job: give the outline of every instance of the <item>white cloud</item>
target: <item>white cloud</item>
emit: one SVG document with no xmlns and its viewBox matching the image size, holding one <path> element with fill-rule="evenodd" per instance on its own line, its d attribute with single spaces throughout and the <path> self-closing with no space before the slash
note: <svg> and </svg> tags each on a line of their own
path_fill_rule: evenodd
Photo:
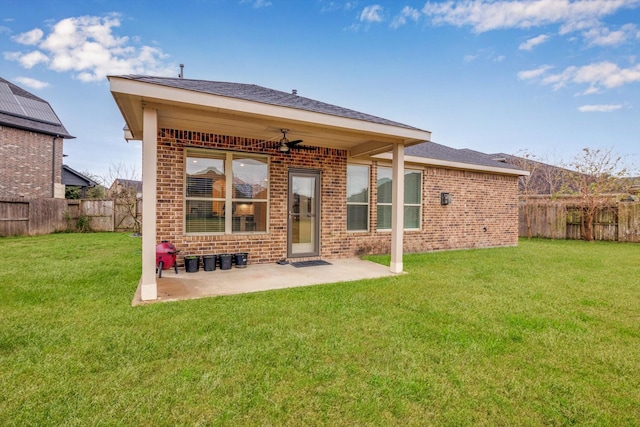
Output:
<svg viewBox="0 0 640 427">
<path fill-rule="evenodd" d="M 321 13 L 332 12 L 342 10 L 348 10 L 346 11 L 352 10 L 356 8 L 358 3 L 357 1 L 337 2 L 331 1 L 325 2 L 320 0 L 321 6 Z"/>
<path fill-rule="evenodd" d="M 360 21 L 369 22 L 369 23 L 376 22 L 382 22 L 383 19 L 381 15 L 383 9 L 382 6 L 375 4 L 377 5 L 366 6 L 363 10 L 360 15 Z"/>
<path fill-rule="evenodd" d="M 504 0 L 469 0 L 455 1 L 449 1 L 435 3 L 427 2 L 422 11 L 425 15 L 430 16 L 435 24 L 449 24 L 459 26 L 471 26 L 477 32 L 482 32 L 499 29 L 518 28 L 531 28 L 551 24 L 560 24 L 564 26 L 563 31 L 575 30 L 590 26 L 601 18 L 617 12 L 620 8 L 637 6 L 640 2 L 636 0 L 525 0 L 510 1 Z"/>
<path fill-rule="evenodd" d="M 30 45 L 36 45 L 42 38 L 44 34 L 42 30 L 38 28 L 33 29 L 33 30 L 23 33 L 17 35 L 11 38 L 15 41 L 21 44 Z"/>
<path fill-rule="evenodd" d="M 103 17 L 93 16 L 72 17 L 61 20 L 52 26 L 48 35 L 38 33 L 37 29 L 16 36 L 15 40 L 28 44 L 35 43 L 39 49 L 31 52 L 4 52 L 5 59 L 18 61 L 26 69 L 45 62 L 49 68 L 59 72 L 73 72 L 75 78 L 85 82 L 103 80 L 107 74 L 141 74 L 172 75 L 175 71 L 172 66 L 170 69 L 164 61 L 167 56 L 160 49 L 148 46 L 137 46 L 126 36 L 121 37 L 114 34 L 114 29 L 120 26 L 120 20 L 117 14 Z"/>
<path fill-rule="evenodd" d="M 468 54 L 463 57 L 463 62 L 469 63 L 478 60 L 488 61 L 495 62 L 502 62 L 507 56 L 497 54 L 493 49 L 489 48 L 480 49 L 474 54 Z"/>
<path fill-rule="evenodd" d="M 607 28 L 603 27 L 594 27 L 584 32 L 583 35 L 588 42 L 590 46 L 614 46 L 622 44 L 630 38 L 633 38 L 634 34 L 636 31 L 636 26 L 632 24 L 627 24 L 617 31 L 611 31 Z"/>
<path fill-rule="evenodd" d="M 581 112 L 612 112 L 621 109 L 623 105 L 617 104 L 602 104 L 600 105 L 584 105 L 579 107 L 578 110 Z"/>
<path fill-rule="evenodd" d="M 577 95 L 588 95 L 597 94 L 601 92 L 601 90 L 597 87 L 591 86 L 587 90 Z"/>
<path fill-rule="evenodd" d="M 17 77 L 15 80 L 20 83 L 28 87 L 35 89 L 41 89 L 49 86 L 49 83 L 27 77 Z"/>
<path fill-rule="evenodd" d="M 421 16 L 418 10 L 408 6 L 405 6 L 399 15 L 395 17 L 391 24 L 391 28 L 397 28 L 406 24 L 408 18 L 415 22 L 417 22 Z"/>
<path fill-rule="evenodd" d="M 342 29 L 345 31 L 358 32 L 360 29 L 360 24 L 354 23 Z"/>
<path fill-rule="evenodd" d="M 41 63 L 45 63 L 49 62 L 49 58 L 46 55 L 39 51 L 33 51 L 24 54 L 17 52 L 13 52 L 8 59 L 14 59 L 18 61 L 23 68 L 30 69 L 36 65 Z"/>
<path fill-rule="evenodd" d="M 630 68 L 622 69 L 615 64 L 606 61 L 604 62 L 596 63 L 581 67 L 577 71 L 574 80 L 577 83 L 588 83 L 594 86 L 603 86 L 609 89 L 621 86 L 629 83 L 640 82 L 640 64 Z"/>
<path fill-rule="evenodd" d="M 531 51 L 534 47 L 539 45 L 547 41 L 550 37 L 547 35 L 542 34 L 536 37 L 529 39 L 525 42 L 519 45 L 519 49 L 522 50 Z"/>
<path fill-rule="evenodd" d="M 549 65 L 545 65 L 531 70 L 527 70 L 519 72 L 517 76 L 521 80 L 529 80 L 537 78 L 541 76 L 549 70 L 555 67 Z"/>
<path fill-rule="evenodd" d="M 240 3 L 242 4 L 251 3 L 253 8 L 257 8 L 268 7 L 272 5 L 271 1 L 265 0 L 241 0 Z"/>
<path fill-rule="evenodd" d="M 20 52 L 3 52 L 3 56 L 6 60 L 13 61 L 17 61 L 21 58 L 19 57 L 23 54 Z"/>
<path fill-rule="evenodd" d="M 518 78 L 522 80 L 527 80 L 539 78 L 542 85 L 550 85 L 556 90 L 566 86 L 571 83 L 576 84 L 585 84 L 589 86 L 581 95 L 587 95 L 601 92 L 601 88 L 612 89 L 627 84 L 640 82 L 640 65 L 636 65 L 629 68 L 621 68 L 612 62 L 604 61 L 603 62 L 595 63 L 580 67 L 572 66 L 565 68 L 562 72 L 554 74 L 546 74 L 553 67 L 546 65 L 533 70 L 522 71 L 518 74 Z"/>
</svg>

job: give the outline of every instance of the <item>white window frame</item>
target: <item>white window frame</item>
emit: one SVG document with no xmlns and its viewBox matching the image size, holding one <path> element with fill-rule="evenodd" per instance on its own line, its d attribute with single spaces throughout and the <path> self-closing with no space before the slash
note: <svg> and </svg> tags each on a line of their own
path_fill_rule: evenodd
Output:
<svg viewBox="0 0 640 427">
<path fill-rule="evenodd" d="M 348 171 L 350 166 L 367 167 L 367 202 L 349 202 L 347 197 L 347 233 L 365 233 L 370 231 L 371 200 L 371 166 L 367 164 L 349 163 L 347 166 L 347 184 L 349 179 L 349 175 Z M 348 206 L 367 206 L 366 229 L 349 230 L 348 227 Z"/>
<path fill-rule="evenodd" d="M 417 169 L 405 168 L 405 176 L 409 173 L 414 173 L 416 172 L 420 174 L 419 201 L 419 203 L 403 203 L 403 209 L 407 207 L 418 207 L 419 215 L 419 223 L 417 228 L 407 228 L 406 226 L 402 229 L 405 231 L 420 231 L 422 228 L 422 200 L 423 172 L 421 169 Z M 382 168 L 383 169 L 391 170 L 391 167 L 387 166 L 377 166 L 376 189 L 376 193 L 377 195 L 378 181 L 380 175 L 379 172 Z M 377 210 L 378 206 L 392 206 L 392 203 L 380 203 L 377 198 L 376 203 L 376 219 L 377 217 Z M 377 226 L 377 231 L 390 232 L 392 228 L 380 228 L 378 223 L 376 220 Z M 405 216 L 405 223 L 406 221 L 406 214 Z M 406 185 L 405 190 L 406 192 Z"/>
</svg>

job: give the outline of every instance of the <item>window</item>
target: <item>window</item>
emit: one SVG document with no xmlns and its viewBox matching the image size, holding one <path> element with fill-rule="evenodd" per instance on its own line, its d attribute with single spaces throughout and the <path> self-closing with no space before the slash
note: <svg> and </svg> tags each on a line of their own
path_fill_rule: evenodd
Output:
<svg viewBox="0 0 640 427">
<path fill-rule="evenodd" d="M 224 153 L 200 150 L 189 150 L 187 154 L 186 164 L 185 209 L 185 232 L 198 234 L 217 233 L 236 233 L 267 232 L 268 183 L 268 158 L 260 156 L 254 156 L 238 153 Z"/>
<path fill-rule="evenodd" d="M 422 175 L 420 171 L 412 170 L 405 170 L 404 218 L 404 229 L 412 230 L 421 228 L 421 191 Z M 392 200 L 392 168 L 379 167 L 377 181 L 377 230 L 387 230 L 391 229 Z"/>
<path fill-rule="evenodd" d="M 185 216 L 186 220 L 185 229 L 186 233 L 212 233 L 225 231 L 225 212 L 224 207 L 226 198 L 225 155 L 220 155 L 208 157 L 200 153 L 190 153 L 186 165 L 186 209 Z"/>
<path fill-rule="evenodd" d="M 369 167 L 361 165 L 347 165 L 347 231 L 367 231 L 369 222 Z"/>
<path fill-rule="evenodd" d="M 232 196 L 232 207 L 233 211 L 232 232 L 252 232 L 256 231 L 263 232 L 267 231 L 267 211 L 268 165 L 267 158 L 252 157 L 238 154 L 234 154 L 232 164 L 233 177 Z"/>
</svg>

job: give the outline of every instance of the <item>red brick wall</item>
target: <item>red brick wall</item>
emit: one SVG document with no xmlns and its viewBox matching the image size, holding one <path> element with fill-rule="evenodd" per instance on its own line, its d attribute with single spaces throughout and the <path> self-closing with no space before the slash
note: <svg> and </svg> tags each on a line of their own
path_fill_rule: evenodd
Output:
<svg viewBox="0 0 640 427">
<path fill-rule="evenodd" d="M 27 198 L 48 198 L 53 197 L 52 174 L 52 164 L 53 136 L 36 133 L 4 126 L 0 126 L 0 199 Z M 61 175 L 63 147 L 63 139 L 57 138 L 55 144 L 55 183 L 61 184 Z"/>
<path fill-rule="evenodd" d="M 311 151 L 293 150 L 288 154 L 281 153 L 275 148 L 266 147 L 258 140 L 185 131 L 161 129 L 158 141 L 158 175 L 157 240 L 171 240 L 181 251 L 181 255 L 194 254 L 198 255 L 243 252 L 249 252 L 249 263 L 268 263 L 287 257 L 287 201 L 288 171 L 292 168 L 321 170 L 321 256 L 328 259 L 354 256 L 365 253 L 389 253 L 391 232 L 376 232 L 376 163 L 371 165 L 371 203 L 370 208 L 371 226 L 369 232 L 346 232 L 346 150 L 321 148 Z M 487 174 L 434 168 L 423 168 L 423 210 L 422 231 L 406 231 L 404 247 L 407 252 L 513 245 L 517 244 L 518 229 L 517 194 L 517 178 Z M 251 235 L 185 235 L 183 227 L 184 167 L 185 155 L 187 147 L 260 153 L 270 155 L 270 205 L 268 233 Z M 449 192 L 454 199 L 449 206 L 440 206 L 440 192 Z"/>
<path fill-rule="evenodd" d="M 422 169 L 422 222 L 420 231 L 406 231 L 404 238 L 404 249 L 407 253 L 428 251 L 517 245 L 518 232 L 517 201 L 517 177 L 430 167 Z M 357 232 L 349 233 L 349 243 L 352 253 L 390 253 L 391 232 L 375 232 L 375 224 L 377 192 L 375 184 L 375 162 L 374 164 L 370 189 L 371 193 L 371 231 L 364 233 Z M 440 204 L 440 192 L 451 193 L 452 203 L 444 206 Z M 411 169 L 419 169 L 413 166 L 406 166 Z"/>
</svg>

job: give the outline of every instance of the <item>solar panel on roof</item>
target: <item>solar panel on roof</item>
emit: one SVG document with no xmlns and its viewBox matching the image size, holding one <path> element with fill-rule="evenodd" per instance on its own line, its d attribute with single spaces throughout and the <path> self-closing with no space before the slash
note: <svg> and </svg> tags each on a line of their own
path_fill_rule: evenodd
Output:
<svg viewBox="0 0 640 427">
<path fill-rule="evenodd" d="M 14 96 L 20 103 L 29 117 L 32 117 L 39 120 L 45 121 L 56 124 L 61 124 L 59 120 L 51 108 L 49 104 L 31 99 L 19 96 Z"/>
<path fill-rule="evenodd" d="M 48 103 L 20 96 L 14 94 L 8 84 L 0 81 L 0 111 L 19 116 L 43 122 L 59 125 L 62 124 Z"/>
<path fill-rule="evenodd" d="M 24 116 L 26 114 L 20 105 L 16 100 L 9 86 L 5 82 L 0 82 L 0 110 L 5 111 L 12 114 L 16 114 Z"/>
</svg>

